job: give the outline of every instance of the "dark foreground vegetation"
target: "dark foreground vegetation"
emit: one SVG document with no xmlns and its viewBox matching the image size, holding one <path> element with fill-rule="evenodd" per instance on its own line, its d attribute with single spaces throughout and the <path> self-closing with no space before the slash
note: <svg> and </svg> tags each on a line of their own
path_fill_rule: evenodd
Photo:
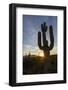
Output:
<svg viewBox="0 0 68 90">
<path fill-rule="evenodd" d="M 44 60 L 46 59 L 44 57 L 29 55 L 31 56 L 23 56 L 23 73 L 24 75 L 37 74 L 46 74 L 53 73 L 57 73 L 57 55 L 51 55 L 48 60 Z"/>
</svg>

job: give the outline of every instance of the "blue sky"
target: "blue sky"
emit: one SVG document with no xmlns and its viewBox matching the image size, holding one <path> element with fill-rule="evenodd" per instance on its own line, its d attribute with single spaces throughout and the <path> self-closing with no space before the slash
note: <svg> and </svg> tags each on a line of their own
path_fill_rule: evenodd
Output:
<svg viewBox="0 0 68 90">
<path fill-rule="evenodd" d="M 44 22 L 46 22 L 47 26 L 52 25 L 53 25 L 54 40 L 54 47 L 52 51 L 51 50 L 51 54 L 56 54 L 57 52 L 57 16 L 43 16 L 29 15 L 25 15 L 21 16 L 23 17 L 23 50 L 24 48 L 23 54 L 28 54 L 30 52 L 32 54 L 37 55 L 39 51 L 40 52 L 41 52 L 38 46 L 38 40 L 37 42 L 38 38 L 38 32 L 41 31 L 41 24 Z M 49 43 L 48 43 L 50 46 L 50 40 L 49 33 L 48 30 L 46 36 Z"/>
</svg>

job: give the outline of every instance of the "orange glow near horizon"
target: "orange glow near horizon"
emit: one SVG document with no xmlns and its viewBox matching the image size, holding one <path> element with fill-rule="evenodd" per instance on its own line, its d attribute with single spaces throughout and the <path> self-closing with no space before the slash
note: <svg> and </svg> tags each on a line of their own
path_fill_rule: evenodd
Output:
<svg viewBox="0 0 68 90">
<path fill-rule="evenodd" d="M 44 57 L 44 53 L 42 52 L 43 51 L 39 52 L 38 56 L 43 57 Z"/>
<path fill-rule="evenodd" d="M 23 57 L 25 55 L 29 55 L 30 52 L 30 55 L 34 55 L 42 57 L 44 57 L 44 55 L 43 50 L 38 49 L 34 51 L 32 49 L 28 51 L 26 51 L 23 53 Z M 57 54 L 57 48 L 55 47 L 50 51 L 50 55 L 54 55 Z"/>
</svg>

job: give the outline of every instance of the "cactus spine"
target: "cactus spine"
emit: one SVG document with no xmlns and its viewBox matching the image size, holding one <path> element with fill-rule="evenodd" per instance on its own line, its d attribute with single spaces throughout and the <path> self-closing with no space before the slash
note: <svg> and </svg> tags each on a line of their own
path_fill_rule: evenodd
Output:
<svg viewBox="0 0 68 90">
<path fill-rule="evenodd" d="M 50 46 L 48 46 L 48 41 L 46 39 L 46 32 L 48 28 L 45 22 L 42 24 L 41 25 L 41 32 L 38 32 L 38 45 L 41 50 L 43 50 L 45 58 L 48 58 L 50 54 L 50 49 L 51 51 L 54 45 L 54 40 L 53 29 L 52 25 L 49 26 L 49 30 L 50 38 Z"/>
</svg>

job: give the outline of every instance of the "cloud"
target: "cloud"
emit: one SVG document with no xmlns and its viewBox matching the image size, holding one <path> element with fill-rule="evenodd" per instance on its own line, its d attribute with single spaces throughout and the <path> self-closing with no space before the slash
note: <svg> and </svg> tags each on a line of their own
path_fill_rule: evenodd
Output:
<svg viewBox="0 0 68 90">
<path fill-rule="evenodd" d="M 26 44 L 22 47 L 28 49 L 32 47 L 31 45 L 26 45 Z"/>
<path fill-rule="evenodd" d="M 23 54 L 29 54 L 30 51 L 31 54 L 35 54 L 34 55 L 38 53 L 39 52 L 39 48 L 35 46 L 35 47 L 30 45 L 26 45 L 26 43 L 23 47 Z"/>
</svg>

